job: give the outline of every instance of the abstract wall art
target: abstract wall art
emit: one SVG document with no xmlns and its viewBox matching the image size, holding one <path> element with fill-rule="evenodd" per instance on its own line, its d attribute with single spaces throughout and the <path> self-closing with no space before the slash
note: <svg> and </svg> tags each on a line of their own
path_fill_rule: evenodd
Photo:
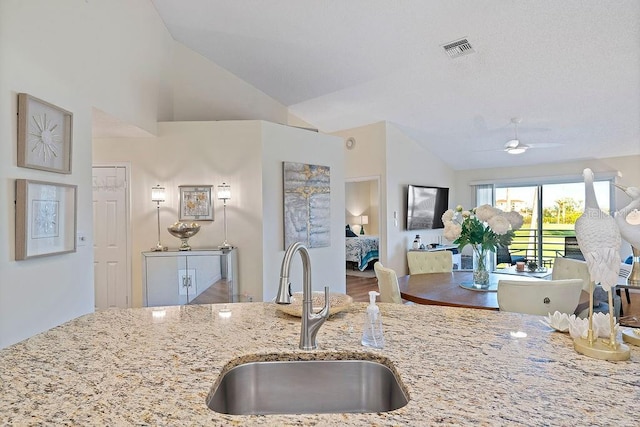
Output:
<svg viewBox="0 0 640 427">
<path fill-rule="evenodd" d="M 283 162 L 284 204 L 284 241 L 285 249 L 295 242 L 300 242 L 309 248 L 330 247 L 330 227 L 331 223 L 330 208 L 330 167 L 325 166 L 288 162 Z"/>
</svg>

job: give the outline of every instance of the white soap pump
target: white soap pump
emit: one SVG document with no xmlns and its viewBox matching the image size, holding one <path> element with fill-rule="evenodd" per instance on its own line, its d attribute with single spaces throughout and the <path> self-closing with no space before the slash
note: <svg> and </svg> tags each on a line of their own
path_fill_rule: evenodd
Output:
<svg viewBox="0 0 640 427">
<path fill-rule="evenodd" d="M 384 339 L 382 327 L 382 322 L 379 307 L 375 304 L 377 296 L 381 295 L 375 291 L 370 291 L 369 293 L 370 303 L 367 309 L 364 325 L 361 343 L 365 346 L 377 348 L 384 348 Z"/>
</svg>

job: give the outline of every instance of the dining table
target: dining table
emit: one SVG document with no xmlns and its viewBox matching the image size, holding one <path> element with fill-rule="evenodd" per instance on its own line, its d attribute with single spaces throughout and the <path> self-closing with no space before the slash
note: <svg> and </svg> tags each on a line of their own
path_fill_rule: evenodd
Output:
<svg viewBox="0 0 640 427">
<path fill-rule="evenodd" d="M 457 307 L 490 310 L 499 310 L 497 298 L 497 283 L 501 280 L 520 280 L 537 281 L 546 279 L 522 275 L 494 272 L 490 273 L 490 281 L 488 289 L 473 288 L 473 271 L 468 271 L 456 271 L 445 273 L 431 273 L 408 275 L 399 277 L 398 281 L 401 297 L 405 300 L 419 304 Z M 589 292 L 582 291 L 576 313 L 580 312 L 589 306 Z"/>
</svg>

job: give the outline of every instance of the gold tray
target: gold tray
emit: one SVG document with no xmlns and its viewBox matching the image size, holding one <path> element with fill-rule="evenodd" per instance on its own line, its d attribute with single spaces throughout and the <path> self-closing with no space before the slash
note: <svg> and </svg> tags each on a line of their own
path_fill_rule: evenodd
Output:
<svg viewBox="0 0 640 427">
<path fill-rule="evenodd" d="M 329 300 L 330 306 L 329 315 L 333 315 L 349 308 L 353 301 L 351 296 L 341 293 L 329 293 Z M 287 314 L 298 317 L 302 317 L 302 310 L 303 292 L 294 292 L 291 298 L 291 304 L 276 304 L 276 309 Z M 313 311 L 316 312 L 320 311 L 324 305 L 324 291 L 314 291 L 312 294 L 312 301 Z"/>
<path fill-rule="evenodd" d="M 637 346 L 640 346 L 640 336 L 639 329 L 626 329 L 622 331 L 622 335 L 623 341 Z"/>
</svg>

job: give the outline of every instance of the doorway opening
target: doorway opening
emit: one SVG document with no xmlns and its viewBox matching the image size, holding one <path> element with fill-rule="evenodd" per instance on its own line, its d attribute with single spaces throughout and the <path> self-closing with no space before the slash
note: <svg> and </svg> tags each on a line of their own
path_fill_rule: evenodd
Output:
<svg viewBox="0 0 640 427">
<path fill-rule="evenodd" d="M 346 236 L 345 240 L 346 266 L 347 276 L 374 277 L 373 265 L 380 257 L 381 240 L 382 235 L 381 224 L 381 208 L 380 179 L 378 175 L 377 176 L 348 178 L 345 183 L 345 212 Z"/>
</svg>

